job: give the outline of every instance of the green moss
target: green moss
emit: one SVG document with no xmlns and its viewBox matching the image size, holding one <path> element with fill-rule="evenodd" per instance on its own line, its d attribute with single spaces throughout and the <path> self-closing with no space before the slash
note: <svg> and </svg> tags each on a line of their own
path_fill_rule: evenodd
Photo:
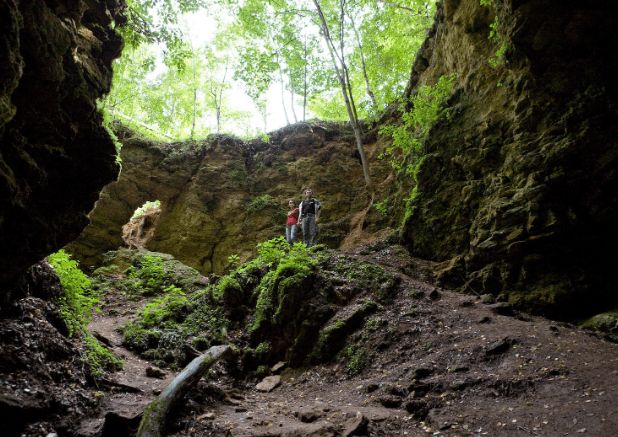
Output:
<svg viewBox="0 0 618 437">
<path fill-rule="evenodd" d="M 220 279 L 216 286 L 214 290 L 214 297 L 218 300 L 224 302 L 231 302 L 235 301 L 239 299 L 239 295 L 242 295 L 242 289 L 238 281 L 234 276 L 230 274 Z"/>
<path fill-rule="evenodd" d="M 618 342 L 618 309 L 596 315 L 580 323 L 580 327 L 584 329 L 595 331 L 603 336 L 607 339 L 614 342 Z"/>
<path fill-rule="evenodd" d="M 376 303 L 372 301 L 366 301 L 353 307 L 351 312 L 344 318 L 337 319 L 322 329 L 315 346 L 311 354 L 311 361 L 315 363 L 327 361 L 333 357 L 343 346 L 349 334 L 350 334 L 363 325 L 364 321 L 367 316 L 375 311 L 378 307 Z"/>
<path fill-rule="evenodd" d="M 271 350 L 271 346 L 269 342 L 261 342 L 255 349 L 256 353 L 261 354 L 268 354 Z"/>
<path fill-rule="evenodd" d="M 166 271 L 164 267 L 164 260 L 160 257 L 152 255 L 145 255 L 132 266 L 127 273 L 129 281 L 127 282 L 128 290 L 132 292 L 147 296 L 161 292 L 168 285 L 170 285 L 170 276 Z"/>
<path fill-rule="evenodd" d="M 388 321 L 384 319 L 376 318 L 371 318 L 365 322 L 365 329 L 366 329 L 371 332 L 375 332 L 387 326 L 388 325 Z"/>
<path fill-rule="evenodd" d="M 508 294 L 508 302 L 515 307 L 526 310 L 533 310 L 536 312 L 542 312 L 546 309 L 558 307 L 565 299 L 569 299 L 569 290 L 562 284 L 558 283 L 538 287 L 535 289 L 527 291 L 515 291 Z"/>
<path fill-rule="evenodd" d="M 122 369 L 124 363 L 115 354 L 100 344 L 99 341 L 88 332 L 86 334 L 84 339 L 86 347 L 84 359 L 91 373 L 95 377 L 99 377 L 106 371 L 116 371 Z"/>
<path fill-rule="evenodd" d="M 365 349 L 360 346 L 356 344 L 352 344 L 347 347 L 344 352 L 345 357 L 347 360 L 347 366 L 346 366 L 348 375 L 353 376 L 359 374 L 368 366 L 369 362 L 369 355 Z"/>
<path fill-rule="evenodd" d="M 358 289 L 367 290 L 375 292 L 378 297 L 383 298 L 387 297 L 390 293 L 397 286 L 397 281 L 393 275 L 377 265 L 365 262 L 351 262 L 347 259 L 341 259 L 336 266 L 336 270 L 340 273 L 352 284 Z"/>
<path fill-rule="evenodd" d="M 153 300 L 144 307 L 141 313 L 141 324 L 145 327 L 158 327 L 165 326 L 167 321 L 175 324 L 185 319 L 188 300 L 185 293 L 180 289 L 174 286 L 170 286 L 165 289 L 166 294 Z"/>
<path fill-rule="evenodd" d="M 262 377 L 267 376 L 270 372 L 270 367 L 267 365 L 259 365 L 255 371 L 255 376 L 259 378 Z"/>
<path fill-rule="evenodd" d="M 70 255 L 62 250 L 48 256 L 48 261 L 51 265 L 58 276 L 64 292 L 56 301 L 61 315 L 69 331 L 70 337 L 79 334 L 85 331 L 87 326 L 91 319 L 96 305 L 99 301 L 98 298 L 91 288 L 91 281 L 79 268 L 77 262 L 71 259 Z"/>
<path fill-rule="evenodd" d="M 159 329 L 148 329 L 138 322 L 134 322 L 126 325 L 122 330 L 123 336 L 123 344 L 130 349 L 140 353 L 157 348 L 161 337 L 162 333 Z"/>
</svg>

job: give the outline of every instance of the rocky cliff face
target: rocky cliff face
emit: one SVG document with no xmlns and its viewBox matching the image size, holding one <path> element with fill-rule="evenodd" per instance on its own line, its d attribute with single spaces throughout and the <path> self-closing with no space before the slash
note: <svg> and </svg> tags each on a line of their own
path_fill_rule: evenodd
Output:
<svg viewBox="0 0 618 437">
<path fill-rule="evenodd" d="M 457 89 L 450 101 L 451 119 L 434 126 L 427 143 L 429 155 L 419 174 L 419 194 L 413 206 L 413 214 L 403 230 L 407 244 L 415 255 L 444 262 L 439 276 L 444 282 L 461 286 L 468 292 L 504 294 L 512 303 L 553 316 L 574 317 L 615 303 L 615 251 L 618 244 L 618 174 L 616 57 L 612 55 L 616 42 L 615 7 L 601 1 L 581 2 L 495 0 L 490 8 L 481 6 L 478 0 L 445 0 L 434 26 L 415 63 L 409 91 L 419 84 L 432 84 L 443 74 L 456 73 Z M 497 27 L 497 37 L 489 41 L 490 23 Z"/>
<path fill-rule="evenodd" d="M 222 273 L 228 265 L 228 256 L 236 254 L 243 260 L 254 254 L 256 243 L 284 234 L 287 200 L 291 198 L 300 203 L 302 188 L 310 185 L 323 205 L 319 241 L 337 248 L 350 233 L 359 215 L 363 215 L 365 229 L 361 236 L 393 223 L 395 218 L 382 216 L 374 210 L 365 212 L 368 202 L 364 188 L 361 165 L 354 144 L 351 130 L 335 123 L 295 124 L 272 133 L 268 142 L 258 141 L 244 142 L 227 136 L 214 136 L 202 142 L 191 143 L 157 144 L 135 137 L 127 130 L 119 134 L 123 147 L 121 153 L 123 169 L 118 180 L 105 188 L 97 205 L 90 215 L 91 223 L 68 250 L 80 259 L 84 266 L 96 265 L 101 259 L 102 252 L 122 246 L 122 227 L 145 201 L 161 200 L 161 210 L 154 232 L 146 245 L 149 250 L 168 253 L 204 273 Z M 390 171 L 386 163 L 373 159 L 372 173 L 375 180 L 388 183 Z M 381 148 L 368 138 L 368 155 L 374 158 Z"/>
<path fill-rule="evenodd" d="M 114 144 L 102 125 L 102 120 L 96 108 L 96 100 L 109 90 L 111 77 L 111 61 L 121 53 L 122 41 L 111 27 L 120 10 L 120 1 L 26 1 L 0 0 L 0 266 L 0 288 L 5 288 L 9 282 L 31 265 L 75 238 L 87 223 L 87 214 L 97 199 L 100 189 L 117 175 Z"/>
</svg>

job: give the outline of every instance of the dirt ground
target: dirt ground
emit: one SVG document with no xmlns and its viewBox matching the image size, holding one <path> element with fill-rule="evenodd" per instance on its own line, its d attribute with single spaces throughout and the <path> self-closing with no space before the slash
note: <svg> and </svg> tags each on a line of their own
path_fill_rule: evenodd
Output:
<svg viewBox="0 0 618 437">
<path fill-rule="evenodd" d="M 209 380 L 193 391 L 171 427 L 172 434 L 178 436 L 232 435 L 237 436 L 338 436 L 347 435 L 392 436 L 559 436 L 576 435 L 607 436 L 618 435 L 618 346 L 569 325 L 518 313 L 502 303 L 494 303 L 487 297 L 469 296 L 438 288 L 423 280 L 428 278 L 426 263 L 406 257 L 394 246 L 373 253 L 353 256 L 385 266 L 402 278 L 402 286 L 392 301 L 382 307 L 372 318 L 377 321 L 373 330 L 364 330 L 352 338 L 364 349 L 364 367 L 353 377 L 343 358 L 327 365 L 303 369 L 282 369 L 280 385 L 268 393 L 255 390 L 256 381 L 234 381 L 220 365 L 212 372 Z M 168 371 L 164 380 L 144 377 L 147 363 L 120 347 L 114 327 L 124 322 L 133 309 L 124 307 L 94 321 L 91 328 L 112 339 L 117 352 L 126 358 L 125 370 L 115 376 L 117 381 L 140 388 L 140 393 L 112 394 L 102 404 L 120 416 L 131 417 L 173 377 Z"/>
<path fill-rule="evenodd" d="M 398 245 L 373 251 L 359 250 L 351 256 L 384 266 L 402 278 L 398 292 L 372 315 L 363 328 L 348 338 L 348 344 L 355 344 L 359 359 L 353 365 L 341 354 L 330 364 L 300 369 L 283 368 L 272 373 L 280 374 L 280 384 L 268 393 L 256 390 L 259 380 L 234 379 L 219 363 L 188 397 L 170 423 L 170 436 L 570 436 L 586 435 L 603 437 L 618 435 L 618 346 L 570 325 L 519 313 L 503 303 L 494 303 L 489 297 L 469 296 L 432 286 L 427 263 L 408 257 Z M 6 391 L 45 390 L 71 406 L 64 427 L 67 435 L 110 436 L 134 435 L 144 408 L 176 376 L 168 369 L 154 376 L 159 370 L 123 347 L 118 329 L 131 318 L 144 302 L 130 302 L 118 295 L 106 295 L 102 312 L 94 318 L 89 329 L 124 359 L 124 370 L 109 375 L 90 390 L 85 382 L 79 383 L 79 400 L 61 399 L 66 388 L 61 377 L 45 384 L 36 373 L 31 378 L 26 371 L 3 377 L 1 402 L 15 402 L 12 397 L 2 397 Z M 48 417 L 22 435 L 46 435 L 54 429 L 54 419 Z M 20 327 L 4 320 L 3 342 L 7 344 Z M 20 353 L 15 334 L 15 345 L 3 351 Z"/>
</svg>

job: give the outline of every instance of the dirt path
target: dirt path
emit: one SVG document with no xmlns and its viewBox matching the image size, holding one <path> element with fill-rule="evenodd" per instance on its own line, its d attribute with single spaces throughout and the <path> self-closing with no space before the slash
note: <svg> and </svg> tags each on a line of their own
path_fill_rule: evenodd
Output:
<svg viewBox="0 0 618 437">
<path fill-rule="evenodd" d="M 97 417 L 88 420 L 81 424 L 80 432 L 86 435 L 91 435 L 106 427 L 105 435 L 114 435 L 114 423 L 118 422 L 122 430 L 127 423 L 131 429 L 138 425 L 140 416 L 147 404 L 164 388 L 168 385 L 175 376 L 174 372 L 166 370 L 157 378 L 147 376 L 147 368 L 154 368 L 151 364 L 125 348 L 122 344 L 122 336 L 117 330 L 122 327 L 132 318 L 143 305 L 145 301 L 135 302 L 128 301 L 120 296 L 112 294 L 106 296 L 102 304 L 102 311 L 94 316 L 88 328 L 91 332 L 105 344 L 119 357 L 123 360 L 123 369 L 110 375 L 109 381 L 103 383 L 106 391 L 101 391 L 103 398 L 100 405 L 101 414 Z"/>
</svg>

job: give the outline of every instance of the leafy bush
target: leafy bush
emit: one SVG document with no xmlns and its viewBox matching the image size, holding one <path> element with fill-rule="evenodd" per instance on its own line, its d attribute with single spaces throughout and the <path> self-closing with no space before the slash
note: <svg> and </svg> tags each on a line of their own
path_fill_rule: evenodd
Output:
<svg viewBox="0 0 618 437">
<path fill-rule="evenodd" d="M 79 268 L 77 262 L 71 259 L 69 255 L 62 249 L 57 252 L 48 256 L 48 261 L 52 266 L 57 275 L 64 290 L 64 294 L 58 298 L 57 302 L 62 317 L 68 328 L 70 337 L 76 334 L 81 334 L 86 328 L 91 319 L 95 306 L 99 301 L 91 290 L 91 281 Z"/>
<path fill-rule="evenodd" d="M 141 207 L 137 208 L 131 218 L 131 220 L 141 217 L 150 211 L 154 209 L 160 209 L 161 205 L 161 204 L 160 200 L 157 200 L 153 201 L 148 201 L 144 203 Z"/>
<path fill-rule="evenodd" d="M 267 208 L 280 208 L 279 204 L 273 197 L 268 194 L 265 194 L 252 198 L 247 207 L 247 212 L 252 213 L 257 212 Z"/>
<path fill-rule="evenodd" d="M 160 257 L 152 255 L 145 255 L 137 265 L 130 268 L 128 272 L 128 278 L 134 280 L 131 286 L 136 293 L 144 295 L 151 295 L 162 291 L 169 284 L 170 276 L 166 271 L 164 265 L 164 260 Z"/>
<path fill-rule="evenodd" d="M 119 370 L 122 366 L 122 361 L 97 341 L 87 329 L 89 323 L 99 301 L 97 297 L 91 288 L 91 281 L 79 268 L 77 262 L 71 259 L 69 255 L 63 249 L 47 257 L 57 275 L 64 290 L 64 294 L 58 298 L 57 303 L 62 317 L 69 331 L 69 335 L 73 337 L 78 335 L 83 336 L 85 347 L 84 360 L 93 376 L 98 377 L 106 370 Z"/>
<path fill-rule="evenodd" d="M 391 156 L 391 166 L 401 174 L 406 174 L 416 180 L 416 176 L 424 155 L 423 144 L 434 123 L 443 116 L 449 116 L 449 110 L 443 106 L 451 95 L 455 75 L 445 75 L 440 77 L 436 84 L 432 86 L 424 85 L 419 87 L 416 94 L 410 99 L 411 110 L 406 112 L 402 105 L 402 125 L 388 125 L 381 128 L 380 133 L 391 137 L 393 142 L 386 150 L 383 156 Z"/>
</svg>

